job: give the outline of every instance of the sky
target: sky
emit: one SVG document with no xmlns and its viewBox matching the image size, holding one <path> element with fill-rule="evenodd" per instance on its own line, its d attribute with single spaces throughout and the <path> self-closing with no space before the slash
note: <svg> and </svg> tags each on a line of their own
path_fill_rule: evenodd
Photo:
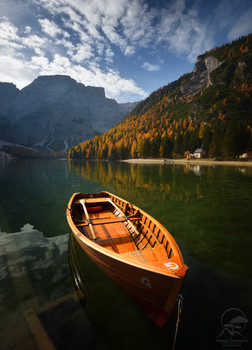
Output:
<svg viewBox="0 0 252 350">
<path fill-rule="evenodd" d="M 12 82 L 20 89 L 26 86 L 39 76 L 59 74 L 68 75 L 87 86 L 101 86 L 105 88 L 106 97 L 115 99 L 119 103 L 143 100 L 152 92 L 194 69 L 197 56 L 212 48 L 237 39 L 252 32 L 252 0 L 56 0 L 0 0 L 0 82 Z"/>
</svg>

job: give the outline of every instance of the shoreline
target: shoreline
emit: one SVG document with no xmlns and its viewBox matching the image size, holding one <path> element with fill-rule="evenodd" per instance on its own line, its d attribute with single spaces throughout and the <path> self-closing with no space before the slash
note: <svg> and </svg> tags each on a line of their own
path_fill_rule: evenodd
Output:
<svg viewBox="0 0 252 350">
<path fill-rule="evenodd" d="M 252 167 L 252 161 L 219 161 L 208 159 L 195 159 L 191 160 L 181 159 L 127 159 L 125 160 L 121 160 L 121 162 L 125 162 L 139 164 L 153 164 L 174 165 L 196 165 L 209 166 L 222 165 L 229 166 L 248 167 Z"/>
</svg>

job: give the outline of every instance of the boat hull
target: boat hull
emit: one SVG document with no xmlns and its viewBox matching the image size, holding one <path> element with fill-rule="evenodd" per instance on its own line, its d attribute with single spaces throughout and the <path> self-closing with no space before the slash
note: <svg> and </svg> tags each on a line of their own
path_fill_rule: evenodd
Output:
<svg viewBox="0 0 252 350">
<path fill-rule="evenodd" d="M 169 263 L 144 263 L 131 257 L 131 253 L 121 254 L 111 251 L 96 243 L 95 239 L 91 239 L 85 236 L 76 226 L 73 221 L 74 203 L 75 201 L 79 202 L 82 194 L 74 194 L 70 200 L 67 211 L 67 218 L 74 237 L 82 249 L 94 262 L 107 275 L 123 290 L 142 307 L 157 325 L 161 328 L 167 322 L 171 315 L 178 300 L 188 269 L 184 262 L 180 251 L 176 243 L 167 230 L 154 219 L 139 208 L 131 205 L 132 211 L 138 212 L 148 235 L 151 227 L 152 229 L 152 235 L 156 233 L 157 247 L 162 245 L 167 252 L 166 258 Z M 109 196 L 122 206 L 128 207 L 129 203 L 107 192 L 102 192 L 101 196 Z M 175 271 L 168 267 L 170 263 L 180 268 Z M 145 247 L 138 251 L 132 253 L 141 253 Z"/>
<path fill-rule="evenodd" d="M 181 291 L 184 279 L 176 278 L 142 268 L 136 266 L 119 260 L 96 249 L 87 245 L 81 240 L 79 236 L 72 232 L 76 240 L 83 250 L 94 262 L 105 273 L 122 289 L 144 309 L 145 311 L 159 327 L 163 327 L 170 317 L 177 302 L 180 291 Z"/>
</svg>

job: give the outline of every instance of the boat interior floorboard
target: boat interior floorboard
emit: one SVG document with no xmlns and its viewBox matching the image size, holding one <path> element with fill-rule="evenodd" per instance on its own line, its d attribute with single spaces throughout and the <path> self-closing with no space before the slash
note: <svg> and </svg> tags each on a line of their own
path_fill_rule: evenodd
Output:
<svg viewBox="0 0 252 350">
<path fill-rule="evenodd" d="M 121 254 L 133 261 L 137 261 L 146 264 L 150 264 L 163 269 L 167 268 L 164 263 L 171 261 L 163 244 L 161 244 L 156 240 L 147 239 L 145 236 L 147 234 L 148 228 L 144 225 L 145 230 L 136 244 L 132 236 L 137 232 L 128 221 L 124 221 L 122 215 L 108 205 L 105 205 L 102 210 L 95 212 L 89 212 L 89 218 L 96 237 L 95 242 L 101 246 L 111 251 Z M 92 234 L 86 217 L 84 216 L 81 223 L 78 224 L 78 226 L 88 238 L 92 240 Z M 143 239 L 146 243 L 140 244 Z M 176 259 L 172 258 L 173 263 Z"/>
<path fill-rule="evenodd" d="M 137 250 L 137 248 L 131 235 L 123 222 L 118 222 L 106 223 L 102 224 L 93 226 L 97 238 L 96 243 L 108 249 L 120 254 Z M 92 220 L 106 218 L 106 221 L 109 216 L 112 220 L 114 217 L 113 213 L 105 209 L 101 211 L 94 213 L 90 213 L 90 219 Z M 90 229 L 87 225 L 84 229 L 85 235 L 91 239 L 91 233 Z"/>
</svg>

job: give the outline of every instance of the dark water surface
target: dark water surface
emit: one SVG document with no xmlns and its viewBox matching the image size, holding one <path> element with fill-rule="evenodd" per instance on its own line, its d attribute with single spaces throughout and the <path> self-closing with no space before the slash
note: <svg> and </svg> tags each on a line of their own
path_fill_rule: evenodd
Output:
<svg viewBox="0 0 252 350">
<path fill-rule="evenodd" d="M 72 239 L 65 217 L 66 204 L 73 192 L 97 192 L 101 190 L 108 190 L 139 206 L 153 216 L 165 226 L 175 238 L 190 269 L 183 291 L 184 302 L 175 349 L 218 349 L 233 348 L 248 349 L 252 347 L 251 331 L 252 311 L 251 293 L 252 289 L 252 185 L 252 169 L 244 167 L 212 166 L 154 165 L 98 162 L 77 163 L 57 160 L 40 162 L 0 162 L 0 349 L 36 349 L 45 329 L 57 349 L 153 349 L 171 349 L 175 330 L 177 310 L 164 329 L 158 329 L 145 313 L 87 258 Z M 81 292 L 75 292 L 75 285 L 79 286 Z M 37 321 L 40 326 L 36 328 Z"/>
</svg>

